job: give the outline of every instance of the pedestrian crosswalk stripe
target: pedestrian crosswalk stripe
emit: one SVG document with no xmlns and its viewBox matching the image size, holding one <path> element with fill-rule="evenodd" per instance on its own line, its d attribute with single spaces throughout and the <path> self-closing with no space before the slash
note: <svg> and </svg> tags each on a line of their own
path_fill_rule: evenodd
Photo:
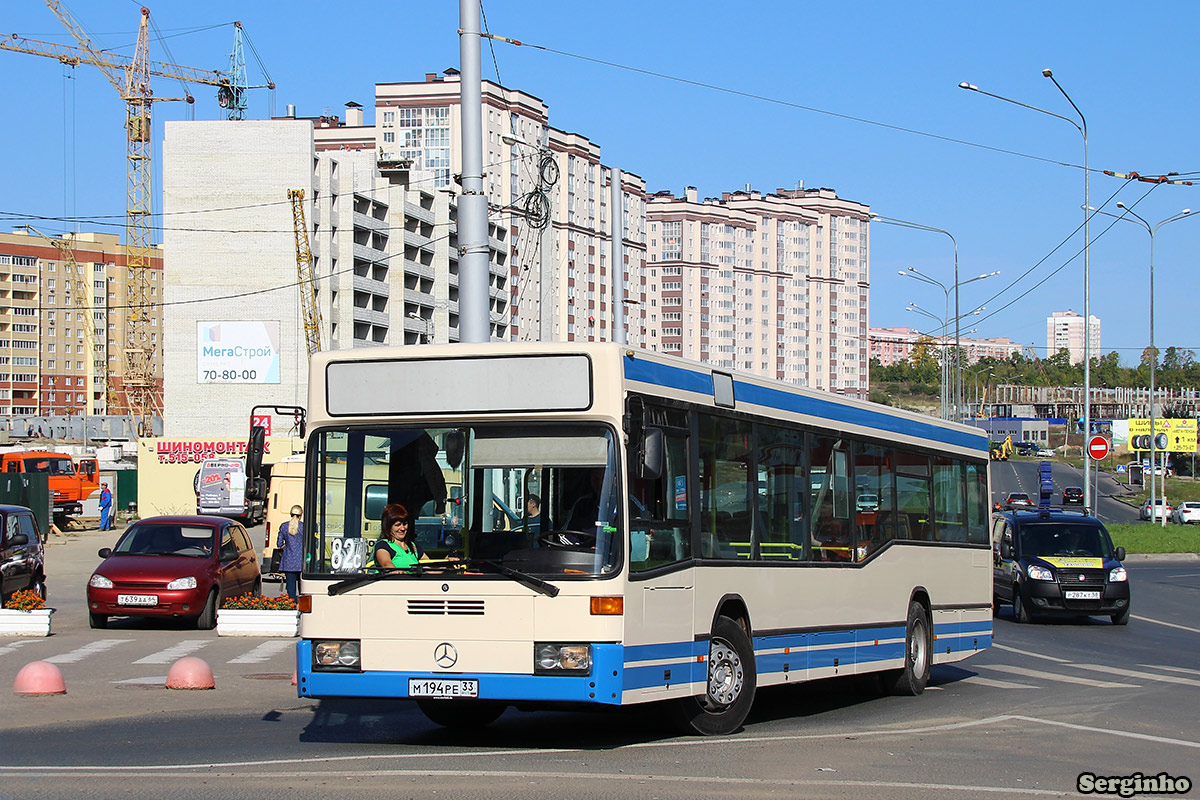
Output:
<svg viewBox="0 0 1200 800">
<path fill-rule="evenodd" d="M 1132 684 L 1112 682 L 1074 676 L 1065 674 L 1048 672 L 1010 665 L 989 664 L 980 668 L 1047 680 L 1104 688 L 1140 688 L 1136 685 Z"/>
<path fill-rule="evenodd" d="M 231 664 L 248 664 L 265 662 L 275 655 L 295 646 L 294 641 L 290 640 L 271 640 L 261 644 L 244 654 L 227 662 Z"/>
<path fill-rule="evenodd" d="M 71 651 L 46 658 L 45 661 L 58 664 L 77 662 L 89 656 L 109 650 L 119 645 L 133 641 L 129 639 L 105 639 L 91 642 L 81 647 Z"/>
<path fill-rule="evenodd" d="M 1182 673 L 1200 676 L 1200 670 L 1186 668 L 1182 667 L 1162 665 L 1153 665 L 1143 664 L 1139 666 L 1149 669 L 1156 669 Z"/>
<path fill-rule="evenodd" d="M 134 661 L 133 664 L 164 664 L 171 663 L 181 658 L 197 651 L 208 644 L 210 640 L 185 640 L 173 646 Z"/>
<path fill-rule="evenodd" d="M 993 642 L 992 647 L 996 649 L 1014 653 L 1028 657 L 1052 661 L 1058 663 L 1067 664 L 1072 663 L 1067 659 L 1059 658 L 1042 653 L 1022 650 L 1017 648 Z"/>
<path fill-rule="evenodd" d="M 33 640 L 29 639 L 15 641 L 0 647 L 0 655 L 14 651 L 21 646 L 29 644 Z"/>
</svg>

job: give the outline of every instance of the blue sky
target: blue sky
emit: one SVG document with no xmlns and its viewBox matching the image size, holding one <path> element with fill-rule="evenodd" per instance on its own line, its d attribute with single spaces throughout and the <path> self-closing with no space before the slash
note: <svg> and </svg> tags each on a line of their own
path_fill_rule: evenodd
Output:
<svg viewBox="0 0 1200 800">
<path fill-rule="evenodd" d="M 601 3 L 484 0 L 489 31 L 560 51 L 983 146 L 972 146 L 685 84 L 528 47 L 484 47 L 484 76 L 540 97 L 550 106 L 551 125 L 588 136 L 603 147 L 603 161 L 643 176 L 650 191 L 696 185 L 702 197 L 742 188 L 828 187 L 880 214 L 949 230 L 958 241 L 961 279 L 999 269 L 1003 274 L 961 289 L 962 312 L 986 303 L 988 310 L 961 327 L 1044 348 L 1046 318 L 1053 310 L 1083 309 L 1083 269 L 1081 233 L 1045 258 L 1083 222 L 1083 139 L 1071 124 L 957 88 L 960 81 L 1073 118 L 1073 110 L 1040 70 L 1047 66 L 1087 117 L 1092 170 L 1192 173 L 1200 184 L 1194 44 L 1200 5 L 1184 2 L 1002 3 L 741 3 L 611 0 Z M 149 5 L 170 52 L 152 40 L 151 57 L 201 68 L 226 69 L 234 19 L 240 19 L 276 85 L 276 111 L 295 103 L 299 114 L 341 113 L 347 100 L 371 106 L 375 82 L 411 81 L 458 64 L 458 5 L 451 0 L 399 3 L 361 0 L 336 19 L 328 2 L 176 2 Z M 70 70 L 47 58 L 0 51 L 7 118 L 0 137 L 8 163 L 0 226 L 19 224 L 10 214 L 33 215 L 121 223 L 125 201 L 124 105 L 96 68 Z M 1153 224 L 1191 206 L 1198 214 L 1160 229 L 1155 246 L 1155 339 L 1160 348 L 1174 345 L 1200 351 L 1195 267 L 1200 243 L 1200 186 L 1175 186 L 1129 183 L 1092 171 L 1091 204 L 1125 202 Z M 1149 339 L 1149 236 L 1137 225 L 1099 216 L 1092 221 L 1091 312 L 1102 319 L 1102 349 L 1135 364 Z M 903 310 L 909 301 L 941 313 L 942 291 L 895 274 L 909 265 L 952 283 L 952 247 L 944 236 L 873 225 L 871 325 L 925 327 L 926 319 Z M 141 2 L 73 0 L 66 5 L 101 45 L 131 55 Z M 44 2 L 8 0 L 2 16 L 6 33 L 63 43 L 71 41 Z M 196 119 L 220 118 L 210 89 L 194 87 Z M 155 105 L 160 143 L 162 121 L 187 118 L 180 102 Z M 268 116 L 267 93 L 252 97 L 250 117 Z M 158 79 L 155 94 L 178 96 L 180 84 Z M 37 223 L 47 232 L 67 229 L 64 222 L 48 219 Z M 262 79 L 252 54 L 247 52 L 251 83 Z"/>
</svg>

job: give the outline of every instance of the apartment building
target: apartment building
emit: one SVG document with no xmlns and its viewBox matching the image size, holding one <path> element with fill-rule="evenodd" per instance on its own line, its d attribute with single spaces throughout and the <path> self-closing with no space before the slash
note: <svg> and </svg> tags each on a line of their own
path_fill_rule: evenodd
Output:
<svg viewBox="0 0 1200 800">
<path fill-rule="evenodd" d="M 1072 364 L 1081 364 L 1084 358 L 1085 324 L 1083 316 L 1071 310 L 1053 313 L 1046 320 L 1047 357 L 1052 357 L 1062 350 L 1068 350 Z M 1099 317 L 1090 315 L 1090 353 L 1092 357 L 1100 357 L 1101 325 Z"/>
<path fill-rule="evenodd" d="M 681 198 L 665 190 L 652 195 L 647 203 L 648 257 L 646 284 L 647 346 L 725 368 L 742 370 L 818 389 L 865 398 L 869 392 L 867 337 L 869 310 L 869 207 L 837 197 L 832 189 L 781 189 L 769 194 L 747 189 L 700 200 L 696 189 L 688 186 Z"/>
<path fill-rule="evenodd" d="M 881 366 L 890 366 L 908 359 L 920 339 L 929 337 L 912 328 L 902 327 L 869 328 L 870 359 L 879 362 Z M 964 363 L 973 364 L 984 358 L 1007 359 L 1014 354 L 1022 352 L 1023 348 L 1021 344 L 1004 337 L 984 338 L 960 337 L 959 342 L 964 355 Z M 953 345 L 953 335 L 947 338 L 948 344 Z"/>
<path fill-rule="evenodd" d="M 436 190 L 427 173 L 413 172 L 411 161 L 381 159 L 372 146 L 317 150 L 314 134 L 322 120 L 290 117 L 262 122 L 167 122 L 164 146 L 164 211 L 171 222 L 164 233 L 168 301 L 177 301 L 168 317 L 164 433 L 169 436 L 204 436 L 246 429 L 250 408 L 259 404 L 306 405 L 308 357 L 299 292 L 294 218 L 288 190 L 303 189 L 323 350 L 459 340 L 457 210 L 454 194 Z M 508 229 L 489 225 L 489 257 L 493 282 L 493 334 L 504 333 L 509 270 Z M 221 353 L 238 348 L 256 355 L 222 360 Z"/>
<path fill-rule="evenodd" d="M 532 95 L 484 80 L 482 88 L 485 188 L 488 193 L 490 219 L 508 232 L 509 263 L 506 275 L 492 275 L 493 336 L 513 340 L 610 340 L 614 338 L 613 277 L 616 271 L 610 268 L 611 226 L 609 208 L 614 169 L 601 163 L 601 148 L 585 136 L 549 126 L 549 106 Z M 458 74 L 451 70 L 445 75 L 427 74 L 421 82 L 376 84 L 374 123 L 368 124 L 358 103 L 347 104 L 344 122 L 327 115 L 316 122 L 314 136 L 318 152 L 373 150 L 380 160 L 407 162 L 433 190 L 457 192 L 454 176 L 461 174 L 461 140 L 460 87 Z M 624 314 L 627 342 L 640 345 L 645 328 L 644 279 L 646 244 L 644 179 L 620 170 L 623 225 Z"/>
<path fill-rule="evenodd" d="M 131 413 L 123 387 L 126 332 L 131 302 L 126 254 L 117 234 L 90 232 L 60 235 L 19 230 L 0 236 L 0 416 L 121 415 Z M 155 403 L 162 406 L 162 317 L 163 259 L 160 248 L 152 248 L 148 278 L 150 343 L 154 348 L 151 364 L 156 383 Z"/>
</svg>

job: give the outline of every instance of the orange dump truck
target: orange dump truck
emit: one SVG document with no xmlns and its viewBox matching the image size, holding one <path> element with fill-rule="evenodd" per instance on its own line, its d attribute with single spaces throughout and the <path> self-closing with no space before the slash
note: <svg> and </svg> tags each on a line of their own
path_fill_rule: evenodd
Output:
<svg viewBox="0 0 1200 800">
<path fill-rule="evenodd" d="M 97 459 L 92 457 L 75 460 L 68 454 L 40 450 L 7 452 L 0 455 L 0 468 L 5 472 L 32 473 L 43 473 L 48 475 L 49 488 L 53 498 L 54 517 L 59 518 L 82 514 L 82 502 L 99 488 L 99 473 Z"/>
</svg>

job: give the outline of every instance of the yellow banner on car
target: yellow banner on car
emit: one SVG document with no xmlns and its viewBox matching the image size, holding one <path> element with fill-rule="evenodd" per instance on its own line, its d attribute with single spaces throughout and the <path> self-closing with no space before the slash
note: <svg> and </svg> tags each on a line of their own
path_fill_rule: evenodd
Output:
<svg viewBox="0 0 1200 800">
<path fill-rule="evenodd" d="M 1156 450 L 1179 453 L 1191 453 L 1197 450 L 1197 419 L 1165 419 L 1155 418 L 1154 423 L 1154 434 L 1166 437 L 1165 446 L 1161 438 L 1155 444 Z M 1147 437 L 1150 433 L 1150 422 L 1148 418 L 1132 418 L 1128 420 L 1131 450 L 1149 450 L 1149 443 L 1137 442 L 1133 437 Z"/>
<path fill-rule="evenodd" d="M 1043 560 L 1060 569 L 1082 569 L 1089 568 L 1098 569 L 1103 568 L 1103 559 L 1096 557 L 1049 557 L 1041 556 Z"/>
</svg>

